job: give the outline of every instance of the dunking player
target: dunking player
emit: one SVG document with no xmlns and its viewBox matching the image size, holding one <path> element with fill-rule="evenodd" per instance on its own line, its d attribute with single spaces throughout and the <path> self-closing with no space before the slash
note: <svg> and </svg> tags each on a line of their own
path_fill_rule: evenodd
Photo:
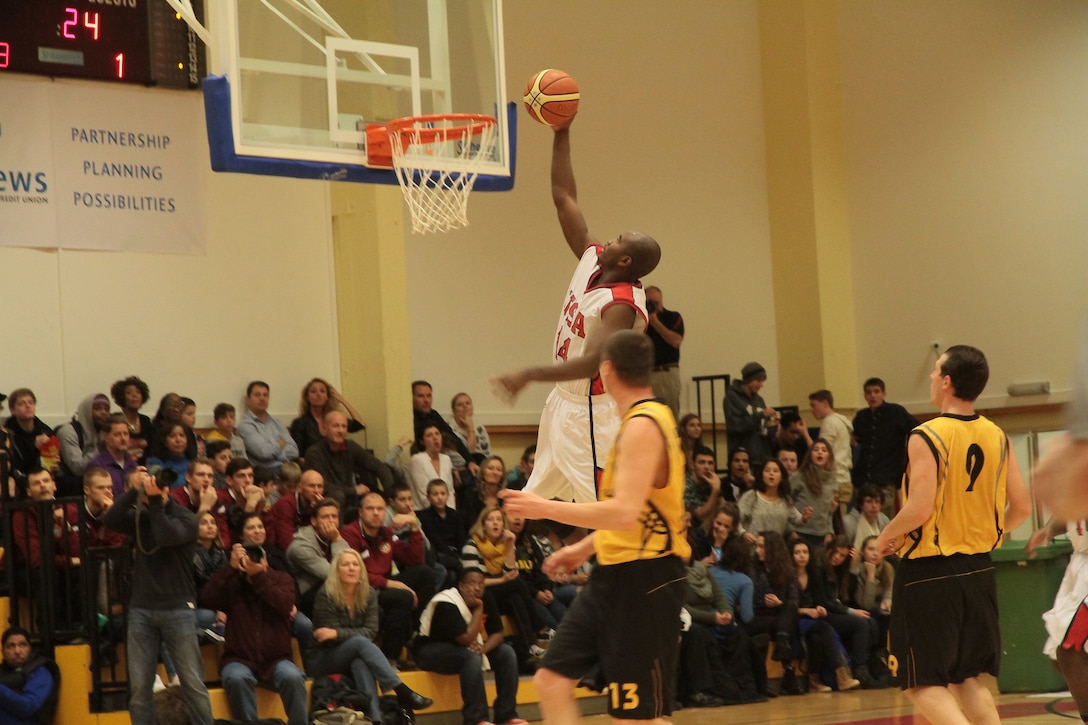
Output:
<svg viewBox="0 0 1088 725">
<path fill-rule="evenodd" d="M 1001 651 L 994 569 L 989 552 L 1000 545 L 1003 533 L 1019 526 L 1031 512 L 1031 501 L 1006 434 L 989 420 L 975 413 L 973 402 L 985 387 L 990 372 L 984 354 L 976 348 L 957 344 L 940 356 L 930 376 L 930 396 L 941 415 L 914 428 L 908 439 L 908 465 L 902 489 L 905 499 L 902 509 L 877 538 L 880 551 L 897 548 L 902 558 L 896 573 L 891 628 L 891 651 L 896 659 L 899 682 L 916 707 L 934 725 L 1000 722 L 993 698 L 978 676 L 984 672 L 997 676 Z"/>
<path fill-rule="evenodd" d="M 671 712 L 681 609 L 687 586 L 684 561 L 691 555 L 682 527 L 685 458 L 669 406 L 654 400 L 651 379 L 654 349 L 648 337 L 635 331 L 619 331 L 608 338 L 601 357 L 600 378 L 624 415 L 614 447 L 610 450 L 600 484 L 600 500 L 588 503 L 547 500 L 525 491 L 505 490 L 501 494 L 508 515 L 552 520 L 597 530 L 576 544 L 564 547 L 544 561 L 544 572 L 560 581 L 596 552 L 597 564 L 586 586 L 573 603 L 545 654 L 534 680 L 541 697 L 541 708 L 547 725 L 574 725 L 580 714 L 572 692 L 579 681 L 598 665 L 608 692 L 608 711 L 618 721 L 660 721 Z"/>
<path fill-rule="evenodd" d="M 613 400 L 603 393 L 597 373 L 601 349 L 611 333 L 620 330 L 646 330 L 645 296 L 639 278 L 655 269 L 661 254 L 656 240 L 637 232 L 627 232 L 602 245 L 591 236 L 577 201 L 577 191 L 570 156 L 569 128 L 556 129 L 553 145 L 551 175 L 553 200 L 567 244 L 580 259 L 563 301 L 554 343 L 554 362 L 549 366 L 528 368 L 499 378 L 497 382 L 514 396 L 530 381 L 557 382 L 542 411 L 534 470 L 525 488 L 544 497 L 584 502 L 596 500 L 596 471 L 614 439 L 619 419 Z"/>
</svg>

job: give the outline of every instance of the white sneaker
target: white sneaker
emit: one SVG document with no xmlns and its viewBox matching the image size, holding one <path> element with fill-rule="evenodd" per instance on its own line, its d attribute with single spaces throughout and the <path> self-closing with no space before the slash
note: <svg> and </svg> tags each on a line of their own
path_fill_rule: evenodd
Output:
<svg viewBox="0 0 1088 725">
<path fill-rule="evenodd" d="M 546 650 L 538 645 L 533 644 L 529 648 L 529 653 L 531 657 L 536 658 L 540 658 L 545 654 Z"/>
<path fill-rule="evenodd" d="M 159 674 L 156 674 L 153 684 L 153 692 L 158 692 L 163 691 L 167 689 L 167 685 L 164 683 Z"/>
<path fill-rule="evenodd" d="M 176 687 L 180 686 L 180 679 L 178 674 L 175 674 L 169 681 L 167 684 L 170 687 Z"/>
</svg>

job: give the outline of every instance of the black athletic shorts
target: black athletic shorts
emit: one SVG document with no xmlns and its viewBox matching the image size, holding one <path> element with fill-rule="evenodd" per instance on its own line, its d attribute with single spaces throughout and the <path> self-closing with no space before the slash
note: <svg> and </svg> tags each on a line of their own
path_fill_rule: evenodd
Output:
<svg viewBox="0 0 1088 725">
<path fill-rule="evenodd" d="M 922 686 L 959 684 L 984 672 L 996 676 L 999 670 L 1000 656 L 1000 636 L 994 566 L 989 553 L 901 560 L 896 570 L 890 631 L 891 651 L 902 690 Z"/>
<path fill-rule="evenodd" d="M 682 561 L 673 555 L 661 558 L 595 567 L 584 589 L 578 594 L 563 620 L 543 659 L 542 666 L 575 681 L 594 675 L 599 689 L 607 691 L 609 713 L 615 718 L 647 720 L 671 714 L 674 692 L 680 633 L 680 612 L 687 588 L 686 569 Z"/>
</svg>

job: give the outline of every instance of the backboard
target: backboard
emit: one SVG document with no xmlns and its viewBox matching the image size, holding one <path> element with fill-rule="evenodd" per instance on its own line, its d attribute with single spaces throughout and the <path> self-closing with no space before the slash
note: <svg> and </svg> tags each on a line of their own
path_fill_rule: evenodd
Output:
<svg viewBox="0 0 1088 725">
<path fill-rule="evenodd" d="M 234 155 L 246 166 L 268 166 L 266 172 L 251 168 L 227 169 L 315 178 L 338 178 L 379 183 L 397 183 L 393 171 L 366 167 L 366 126 L 409 116 L 456 113 L 492 115 L 498 119 L 495 151 L 484 161 L 476 187 L 480 190 L 511 188 L 513 171 L 512 142 L 516 113 L 506 102 L 501 0 L 221 0 L 206 5 L 205 17 L 210 73 L 226 77 L 218 85 L 205 83 L 209 139 L 229 133 Z M 167 0 L 183 16 L 189 0 Z"/>
</svg>

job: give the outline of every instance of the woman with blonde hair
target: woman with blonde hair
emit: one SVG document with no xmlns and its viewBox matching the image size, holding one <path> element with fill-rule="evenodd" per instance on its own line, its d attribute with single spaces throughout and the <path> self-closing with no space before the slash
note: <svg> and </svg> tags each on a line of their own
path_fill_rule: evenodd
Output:
<svg viewBox="0 0 1088 725">
<path fill-rule="evenodd" d="M 301 389 L 298 417 L 292 421 L 289 430 L 298 447 L 300 455 L 305 456 L 306 450 L 312 445 L 323 440 L 325 415 L 331 411 L 344 412 L 348 417 L 348 433 L 354 433 L 365 429 L 365 425 L 356 409 L 330 384 L 322 378 L 314 377 Z"/>
<path fill-rule="evenodd" d="M 500 456 L 490 455 L 480 465 L 475 484 L 461 489 L 458 495 L 458 509 L 464 521 L 474 522 L 482 510 L 489 507 L 496 508 L 500 505 L 499 493 L 506 485 L 506 474 L 504 461 Z"/>
<path fill-rule="evenodd" d="M 431 706 L 433 701 L 411 690 L 402 680 L 373 640 L 379 629 L 378 591 L 370 587 L 361 555 L 351 548 L 337 553 L 325 582 L 316 594 L 313 612 L 314 645 L 306 655 L 306 672 L 314 677 L 336 674 L 350 676 L 356 688 L 371 695 L 367 716 L 374 722 L 381 722 L 378 683 L 385 690 L 394 690 L 401 705 L 412 710 L 421 710 Z"/>
</svg>

